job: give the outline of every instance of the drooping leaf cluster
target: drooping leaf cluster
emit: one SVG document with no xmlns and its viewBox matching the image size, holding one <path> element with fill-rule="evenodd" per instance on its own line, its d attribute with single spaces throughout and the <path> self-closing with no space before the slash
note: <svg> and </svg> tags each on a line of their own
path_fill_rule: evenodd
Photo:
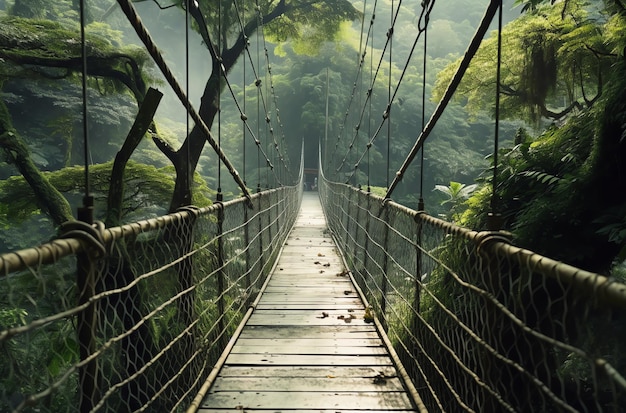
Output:
<svg viewBox="0 0 626 413">
<path fill-rule="evenodd" d="M 537 123 L 543 118 L 561 119 L 576 111 L 592 106 L 602 93 L 604 85 L 616 57 L 616 52 L 626 40 L 626 27 L 621 14 L 613 14 L 609 8 L 594 7 L 581 0 L 571 0 L 553 6 L 535 4 L 528 12 L 505 26 L 502 33 L 501 116 L 505 118 L 522 119 Z M 466 74 L 457 94 L 457 98 L 465 100 L 467 109 L 473 114 L 485 109 L 492 113 L 496 90 L 497 38 L 494 34 L 484 42 Z M 452 65 L 440 74 L 433 97 L 439 98 L 457 66 Z"/>
</svg>

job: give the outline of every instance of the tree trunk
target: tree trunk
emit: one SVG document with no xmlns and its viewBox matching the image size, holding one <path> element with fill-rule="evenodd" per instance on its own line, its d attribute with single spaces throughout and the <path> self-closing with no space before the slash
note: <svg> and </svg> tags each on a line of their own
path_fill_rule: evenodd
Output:
<svg viewBox="0 0 626 413">
<path fill-rule="evenodd" d="M 198 163 L 207 138 L 199 127 L 196 124 L 192 129 L 188 137 L 179 150 L 172 154 L 166 154 L 173 162 L 176 172 L 176 177 L 175 186 L 170 206 L 170 212 L 174 212 L 181 207 L 192 204 L 192 189 L 193 175 Z M 208 127 L 211 128 L 219 107 L 219 97 L 222 88 L 220 70 L 218 65 L 214 63 L 212 73 L 205 87 L 204 93 L 201 99 L 201 104 L 198 113 Z"/>
<path fill-rule="evenodd" d="M 163 94 L 156 89 L 150 88 L 145 97 L 134 122 L 122 147 L 115 158 L 111 173 L 108 198 L 107 198 L 106 227 L 118 226 L 120 224 L 124 189 L 124 176 L 125 168 L 132 154 L 139 144 L 152 123 L 154 114 L 157 109 Z"/>
</svg>

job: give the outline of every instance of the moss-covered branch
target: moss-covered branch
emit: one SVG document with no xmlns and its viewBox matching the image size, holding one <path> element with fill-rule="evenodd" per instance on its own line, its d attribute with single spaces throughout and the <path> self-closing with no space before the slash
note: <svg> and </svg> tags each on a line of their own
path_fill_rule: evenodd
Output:
<svg viewBox="0 0 626 413">
<path fill-rule="evenodd" d="M 79 32 L 66 29 L 58 23 L 45 20 L 24 19 L 13 17 L 6 17 L 0 20 L 0 58 L 18 65 L 34 66 L 40 73 L 42 68 L 64 69 L 66 71 L 60 76 L 65 77 L 82 70 L 82 55 Z M 121 49 L 102 38 L 89 35 L 87 45 L 87 71 L 88 75 L 111 79 L 125 85 L 133 94 L 138 102 L 142 101 L 147 89 L 147 85 L 143 68 L 148 59 L 144 51 L 134 47 L 128 47 Z"/>
<path fill-rule="evenodd" d="M 32 189 L 38 206 L 43 211 L 51 218 L 56 226 L 60 225 L 64 222 L 74 219 L 72 213 L 70 205 L 60 192 L 51 184 L 33 162 L 31 158 L 29 149 L 22 139 L 13 128 L 11 119 L 5 104 L 0 101 L 0 146 L 4 151 L 9 162 L 14 164 Z"/>
</svg>

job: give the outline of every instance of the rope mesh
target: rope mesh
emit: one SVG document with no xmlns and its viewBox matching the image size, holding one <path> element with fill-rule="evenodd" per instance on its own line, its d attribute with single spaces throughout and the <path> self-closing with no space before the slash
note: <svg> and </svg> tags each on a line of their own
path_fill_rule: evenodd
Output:
<svg viewBox="0 0 626 413">
<path fill-rule="evenodd" d="M 163 217 L 99 231 L 104 255 L 84 241 L 86 236 L 58 240 L 40 247 L 0 256 L 0 346 L 4 354 L 0 359 L 0 411 L 62 412 L 75 410 L 105 412 L 132 411 L 181 411 L 187 407 L 202 385 L 251 302 L 258 293 L 298 212 L 302 189 L 300 185 L 262 192 L 251 197 L 255 209 L 249 209 L 245 198 L 199 210 L 189 209 Z M 84 285 L 82 295 L 76 285 Z M 82 305 L 78 297 L 88 297 Z"/>
<path fill-rule="evenodd" d="M 626 287 L 598 274 L 588 273 L 513 246 L 500 233 L 474 232 L 417 212 L 342 184 L 324 182 L 321 195 L 328 222 L 357 281 L 388 335 L 428 409 L 434 411 L 592 411 L 619 412 L 626 404 L 626 361 L 624 347 L 626 332 Z"/>
</svg>

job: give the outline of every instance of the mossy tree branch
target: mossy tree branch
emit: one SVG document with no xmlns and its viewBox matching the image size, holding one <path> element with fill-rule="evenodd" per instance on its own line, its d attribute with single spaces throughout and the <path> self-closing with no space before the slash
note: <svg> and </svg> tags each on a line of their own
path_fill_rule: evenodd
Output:
<svg viewBox="0 0 626 413">
<path fill-rule="evenodd" d="M 41 210 L 45 212 L 52 220 L 56 226 L 73 219 L 71 208 L 68 202 L 63 196 L 46 178 L 32 160 L 28 147 L 17 133 L 13 127 L 10 115 L 4 103 L 0 101 L 0 145 L 5 153 L 7 160 L 15 166 L 34 191 L 36 201 Z"/>
</svg>

